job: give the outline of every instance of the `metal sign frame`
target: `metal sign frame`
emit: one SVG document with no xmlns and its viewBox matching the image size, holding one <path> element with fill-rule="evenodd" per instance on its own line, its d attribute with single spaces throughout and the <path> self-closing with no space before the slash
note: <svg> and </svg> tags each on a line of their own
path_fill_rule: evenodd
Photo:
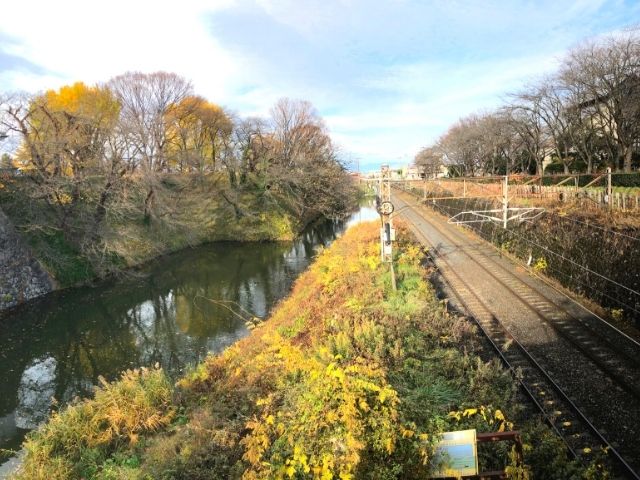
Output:
<svg viewBox="0 0 640 480">
<path fill-rule="evenodd" d="M 540 216 L 545 210 L 544 208 L 526 207 L 519 208 L 515 207 L 506 208 L 506 218 L 504 215 L 505 209 L 496 209 L 481 211 L 466 211 L 460 212 L 449 219 L 447 223 L 458 224 L 483 223 L 487 221 L 494 221 L 498 223 L 507 223 L 516 220 L 520 222 L 534 219 Z M 470 215 L 477 219 L 461 219 L 466 215 Z M 501 216 L 493 216 L 490 214 L 501 214 Z"/>
</svg>

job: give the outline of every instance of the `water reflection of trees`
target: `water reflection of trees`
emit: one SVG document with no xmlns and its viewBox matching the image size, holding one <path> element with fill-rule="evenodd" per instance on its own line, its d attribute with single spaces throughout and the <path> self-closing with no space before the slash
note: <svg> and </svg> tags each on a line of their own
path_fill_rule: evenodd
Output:
<svg viewBox="0 0 640 480">
<path fill-rule="evenodd" d="M 96 288 L 82 288 L 56 294 L 25 306 L 6 316 L 0 324 L 0 380 L 5 394 L 0 397 L 0 448 L 14 446 L 17 435 L 11 418 L 19 407 L 18 390 L 28 391 L 30 402 L 35 405 L 48 405 L 51 394 L 65 403 L 77 395 L 89 395 L 98 375 L 114 379 L 123 369 L 158 363 L 175 376 L 187 365 L 197 363 L 210 351 L 218 352 L 248 333 L 242 317 L 247 315 L 265 317 L 275 302 L 286 294 L 297 275 L 307 267 L 318 246 L 329 244 L 343 228 L 344 222 L 330 221 L 315 225 L 292 243 L 237 244 L 225 243 L 201 247 L 171 255 L 152 263 L 139 276 L 109 281 Z M 42 369 L 52 378 L 32 378 L 39 370 L 33 366 L 48 361 L 54 368 Z M 24 407 L 20 413 L 24 417 L 30 415 Z M 29 418 L 24 418 L 23 425 L 29 425 Z M 38 421 L 35 414 L 31 420 Z"/>
</svg>

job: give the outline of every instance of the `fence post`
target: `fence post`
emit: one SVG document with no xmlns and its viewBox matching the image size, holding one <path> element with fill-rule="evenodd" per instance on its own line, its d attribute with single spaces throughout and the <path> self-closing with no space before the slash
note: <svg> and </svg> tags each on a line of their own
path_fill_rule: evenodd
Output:
<svg viewBox="0 0 640 480">
<path fill-rule="evenodd" d="M 611 169 L 609 166 L 606 171 L 607 175 L 607 186 L 606 195 L 607 201 L 609 208 L 612 208 L 612 186 Z"/>
</svg>

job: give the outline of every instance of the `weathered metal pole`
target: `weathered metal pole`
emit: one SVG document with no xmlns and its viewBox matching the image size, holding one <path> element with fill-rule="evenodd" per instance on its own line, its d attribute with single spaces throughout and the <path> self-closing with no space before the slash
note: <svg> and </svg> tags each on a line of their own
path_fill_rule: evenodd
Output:
<svg viewBox="0 0 640 480">
<path fill-rule="evenodd" d="M 393 255 L 392 244 L 395 232 L 393 228 L 391 215 L 393 212 L 393 205 L 391 201 L 391 196 L 390 169 L 386 165 L 381 168 L 380 193 L 381 201 L 379 214 L 380 213 L 382 222 L 381 235 L 381 258 L 383 262 L 389 263 L 392 290 L 396 290 L 396 284 L 395 273 L 393 263 Z"/>
</svg>

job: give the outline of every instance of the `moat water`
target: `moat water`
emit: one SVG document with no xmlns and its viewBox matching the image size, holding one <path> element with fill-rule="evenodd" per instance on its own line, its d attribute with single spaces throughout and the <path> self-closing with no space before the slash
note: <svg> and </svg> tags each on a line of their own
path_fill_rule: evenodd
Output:
<svg viewBox="0 0 640 480">
<path fill-rule="evenodd" d="M 0 449 L 18 449 L 26 433 L 44 421 L 50 412 L 54 400 L 63 404 L 77 397 L 90 395 L 99 376 L 114 380 L 125 369 L 160 364 L 174 379 L 208 354 L 220 352 L 249 333 L 246 322 L 251 317 L 266 317 L 275 304 L 287 294 L 296 278 L 307 268 L 319 248 L 328 246 L 351 225 L 380 218 L 369 204 L 342 221 L 327 221 L 311 226 L 294 242 L 268 243 L 213 243 L 162 257 L 123 277 L 105 281 L 98 285 L 57 292 L 0 315 Z"/>
</svg>

